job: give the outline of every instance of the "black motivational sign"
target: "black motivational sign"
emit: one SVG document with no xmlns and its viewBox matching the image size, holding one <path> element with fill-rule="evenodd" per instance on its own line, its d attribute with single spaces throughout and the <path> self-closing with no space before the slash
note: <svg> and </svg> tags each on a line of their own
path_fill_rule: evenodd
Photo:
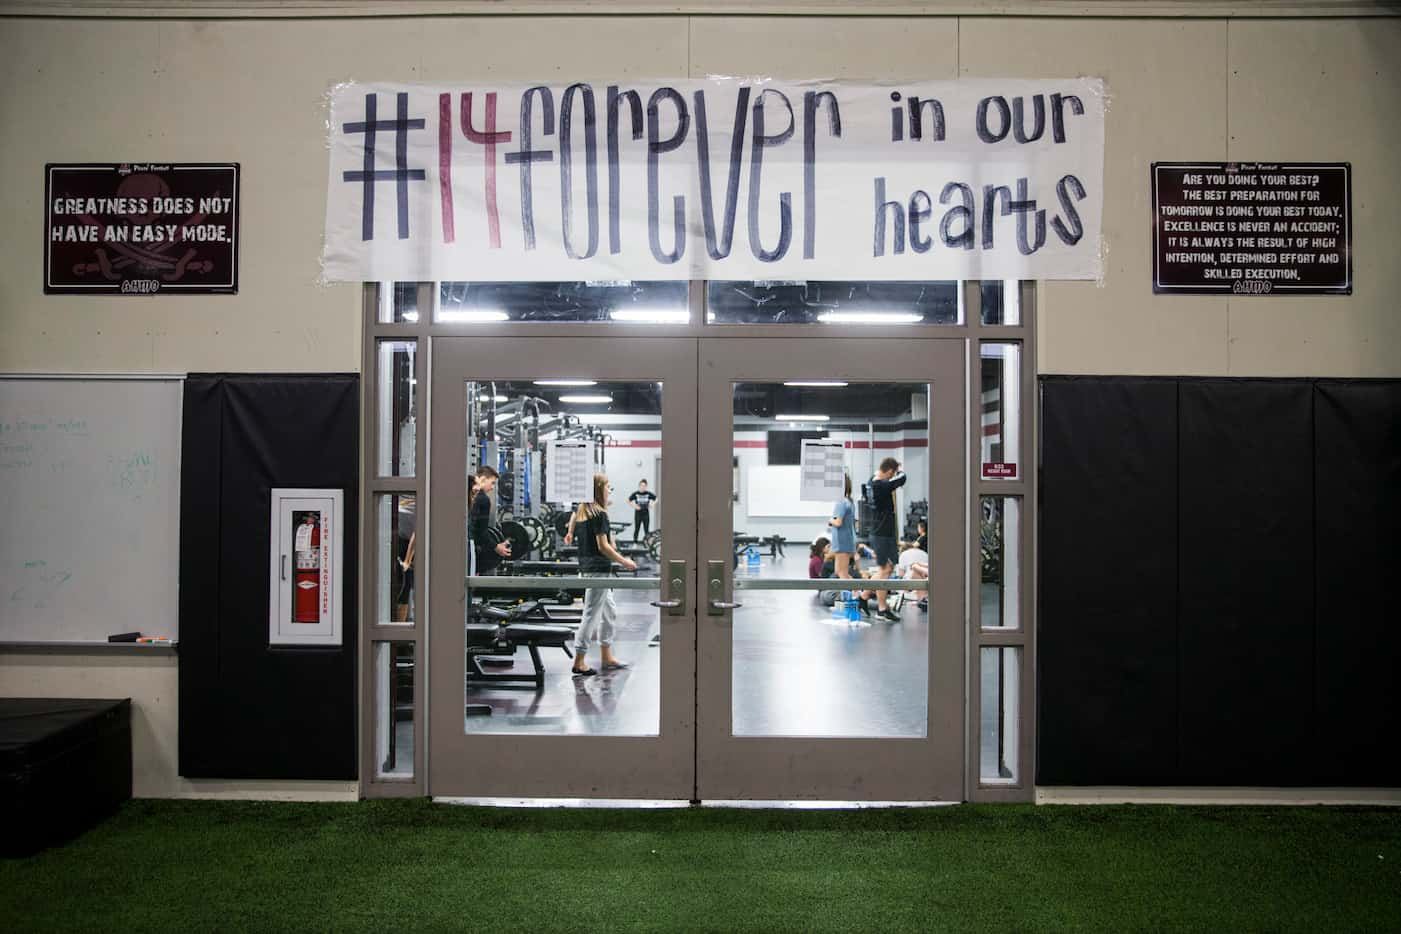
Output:
<svg viewBox="0 0 1401 934">
<path fill-rule="evenodd" d="M 45 171 L 45 294 L 144 294 L 237 293 L 239 164 L 120 163 L 116 164 L 48 164 Z"/>
<path fill-rule="evenodd" d="M 1350 163 L 1153 163 L 1152 168 L 1153 212 L 1153 289 L 1155 293 L 1214 294 L 1352 294 Z"/>
</svg>

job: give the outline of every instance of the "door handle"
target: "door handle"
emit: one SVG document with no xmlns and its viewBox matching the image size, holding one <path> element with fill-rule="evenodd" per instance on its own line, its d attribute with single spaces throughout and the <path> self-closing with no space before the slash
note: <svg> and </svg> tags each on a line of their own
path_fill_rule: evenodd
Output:
<svg viewBox="0 0 1401 934">
<path fill-rule="evenodd" d="M 649 602 L 652 606 L 664 609 L 668 616 L 686 616 L 686 560 L 667 560 L 667 591 L 664 599 Z"/>
<path fill-rule="evenodd" d="M 287 580 L 286 565 L 286 557 L 287 557 L 284 553 L 281 557 L 281 580 Z"/>
<path fill-rule="evenodd" d="M 711 560 L 707 562 L 706 583 L 707 615 L 714 616 L 723 616 L 727 611 L 740 608 L 743 604 L 725 600 L 725 571 L 727 562 L 720 560 Z"/>
</svg>

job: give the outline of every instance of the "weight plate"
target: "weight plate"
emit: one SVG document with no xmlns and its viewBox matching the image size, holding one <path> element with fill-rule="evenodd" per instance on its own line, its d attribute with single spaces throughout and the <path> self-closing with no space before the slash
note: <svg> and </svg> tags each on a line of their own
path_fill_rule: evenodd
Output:
<svg viewBox="0 0 1401 934">
<path fill-rule="evenodd" d="M 504 536 L 511 546 L 511 560 L 527 560 L 532 549 L 528 532 L 520 523 L 510 519 L 501 523 L 501 528 Z"/>
<path fill-rule="evenodd" d="M 520 520 L 521 525 L 527 530 L 532 550 L 540 547 L 545 536 L 545 528 L 542 522 L 538 519 L 534 517 L 525 517 Z"/>
</svg>

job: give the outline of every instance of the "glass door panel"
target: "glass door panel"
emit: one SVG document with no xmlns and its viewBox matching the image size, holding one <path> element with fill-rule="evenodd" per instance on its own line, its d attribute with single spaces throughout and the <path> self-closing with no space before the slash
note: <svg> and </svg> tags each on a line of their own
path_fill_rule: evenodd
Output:
<svg viewBox="0 0 1401 934">
<path fill-rule="evenodd" d="M 958 800 L 962 797 L 964 625 L 964 346 L 962 341 L 757 341 L 701 341 L 700 556 L 706 604 L 699 609 L 699 795 L 706 799 Z"/>
<path fill-rule="evenodd" d="M 891 590 L 887 580 L 922 581 L 928 578 L 929 555 L 916 523 L 928 514 L 929 383 L 848 380 L 733 382 L 734 459 L 733 510 L 734 574 L 744 605 L 733 614 L 731 711 L 733 736 L 925 737 L 928 729 L 928 588 Z M 778 581 L 794 586 L 776 590 Z"/>
<path fill-rule="evenodd" d="M 663 382 L 563 378 L 465 382 L 469 509 L 464 532 L 468 541 L 464 725 L 466 732 L 559 735 L 656 736 L 659 730 L 661 621 L 653 602 L 660 600 L 660 512 L 651 459 L 661 447 Z M 523 651 L 504 655 L 501 638 L 516 642 L 528 635 Z M 543 653 L 552 659 L 547 669 L 536 657 Z"/>
<path fill-rule="evenodd" d="M 436 796 L 645 797 L 690 798 L 693 792 L 694 624 L 687 592 L 694 551 L 695 342 L 642 339 L 558 339 L 440 338 L 433 343 L 433 437 L 432 474 L 430 793 Z M 654 471 L 664 449 L 674 465 L 664 482 Z"/>
</svg>

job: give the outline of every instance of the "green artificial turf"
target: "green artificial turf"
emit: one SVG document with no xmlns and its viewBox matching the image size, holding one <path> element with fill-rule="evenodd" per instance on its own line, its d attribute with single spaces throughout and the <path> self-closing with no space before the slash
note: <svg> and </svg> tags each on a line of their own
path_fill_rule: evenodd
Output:
<svg viewBox="0 0 1401 934">
<path fill-rule="evenodd" d="M 0 931 L 468 931 L 631 930 L 796 931 L 1008 930 L 1401 931 L 1401 811 L 1362 808 L 1063 807 L 987 806 L 871 811 L 637 810 L 513 810 L 462 808 L 412 801 L 311 804 L 140 800 L 84 836 L 29 858 L 0 860 Z"/>
</svg>

